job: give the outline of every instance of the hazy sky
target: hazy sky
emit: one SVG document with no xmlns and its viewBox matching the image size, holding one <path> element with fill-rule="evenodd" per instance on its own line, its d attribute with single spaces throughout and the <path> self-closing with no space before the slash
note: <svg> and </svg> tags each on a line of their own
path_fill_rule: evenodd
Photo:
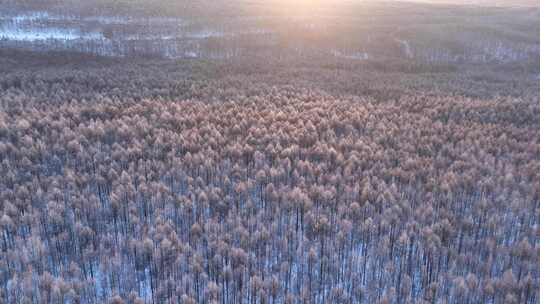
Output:
<svg viewBox="0 0 540 304">
<path fill-rule="evenodd" d="M 269 0 L 271 1 L 284 2 L 290 5 L 296 4 L 296 5 L 300 4 L 306 6 L 314 5 L 316 3 L 324 3 L 326 4 L 331 3 L 348 2 L 352 3 L 357 2 L 363 2 L 367 3 L 372 2 L 414 2 L 421 3 L 444 4 L 472 5 L 483 6 L 519 7 L 529 6 L 540 7 L 540 0 L 295 0 Z"/>
<path fill-rule="evenodd" d="M 395 0 L 393 1 L 410 2 L 437 3 L 444 4 L 465 4 L 475 5 L 498 6 L 540 6 L 540 0 Z"/>
</svg>

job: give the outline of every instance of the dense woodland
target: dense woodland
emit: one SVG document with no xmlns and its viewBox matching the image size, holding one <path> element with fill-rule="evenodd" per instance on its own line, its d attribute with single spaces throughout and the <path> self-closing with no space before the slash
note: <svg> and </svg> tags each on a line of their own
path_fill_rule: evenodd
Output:
<svg viewBox="0 0 540 304">
<path fill-rule="evenodd" d="M 384 62 L 353 63 L 344 61 L 255 58 L 236 62 L 167 61 L 148 58 L 114 59 L 71 54 L 42 54 L 2 51 L 0 76 L 0 303 L 439 303 L 537 303 L 540 299 L 540 108 L 537 82 L 527 79 L 535 66 L 521 67 L 496 66 L 489 71 L 456 67 Z"/>
</svg>

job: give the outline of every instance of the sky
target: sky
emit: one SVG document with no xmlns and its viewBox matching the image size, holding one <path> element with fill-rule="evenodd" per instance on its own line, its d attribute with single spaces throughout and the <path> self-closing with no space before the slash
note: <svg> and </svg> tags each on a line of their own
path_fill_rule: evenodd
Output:
<svg viewBox="0 0 540 304">
<path fill-rule="evenodd" d="M 540 7 L 540 0 L 395 0 L 393 1 L 408 2 L 435 3 L 438 4 L 465 4 L 472 5 L 493 6 L 509 7 L 518 6 L 536 6 Z"/>
</svg>

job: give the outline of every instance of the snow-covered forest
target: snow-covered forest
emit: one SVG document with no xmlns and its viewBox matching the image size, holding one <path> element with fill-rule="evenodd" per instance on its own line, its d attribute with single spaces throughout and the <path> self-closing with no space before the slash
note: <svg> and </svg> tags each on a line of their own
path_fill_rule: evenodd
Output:
<svg viewBox="0 0 540 304">
<path fill-rule="evenodd" d="M 0 47 L 47 51 L 76 51 L 108 56 L 148 55 L 172 58 L 226 59 L 263 53 L 268 54 L 282 53 L 307 56 L 316 54 L 360 60 L 377 59 L 405 59 L 431 63 L 461 63 L 520 62 L 540 57 L 540 39 L 537 34 L 540 30 L 540 10 L 530 7 L 507 10 L 490 7 L 433 6 L 396 2 L 352 2 L 337 9 L 332 5 L 322 6 L 317 9 L 300 9 L 296 15 L 279 9 L 278 0 L 247 3 L 243 1 L 218 2 L 200 1 L 152 1 L 114 2 L 93 0 L 91 5 L 73 1 L 48 1 L 27 4 L 4 0 L 4 8 L 0 13 Z"/>
<path fill-rule="evenodd" d="M 0 127 L 1 189 L 0 297 L 7 303 L 261 303 L 474 303 L 536 303 L 539 296 L 539 185 L 540 109 L 534 84 L 495 86 L 475 77 L 453 84 L 450 72 L 396 67 L 393 74 L 368 65 L 343 67 L 340 73 L 319 67 L 319 63 L 261 63 L 251 62 L 223 64 L 211 68 L 191 62 L 147 61 L 29 55 L 3 54 L 3 64 Z M 463 86 L 463 96 L 453 96 L 429 86 L 419 89 L 418 84 L 443 74 L 452 92 Z M 304 69 L 312 70 L 290 84 L 280 83 Z M 490 92 L 499 97 L 464 97 L 473 93 Z M 393 87 L 395 75 L 408 81 Z M 85 62 L 85 69 L 72 70 L 80 62 Z"/>
<path fill-rule="evenodd" d="M 534 304 L 540 301 L 540 69 L 535 38 L 520 25 L 539 26 L 532 18 L 539 10 L 466 9 L 452 6 L 452 12 L 437 18 L 428 16 L 439 7 L 399 4 L 372 6 L 370 13 L 346 10 L 347 14 L 368 18 L 376 31 L 370 36 L 368 23 L 353 26 L 291 17 L 288 34 L 273 21 L 230 16 L 268 14 L 283 18 L 280 11 L 223 4 L 217 13 L 200 0 L 198 7 L 171 0 L 116 2 L 118 6 L 101 9 L 106 0 L 82 1 L 0 1 L 7 6 L 0 20 L 0 79 L 0 304 L 144 304 L 244 303 L 249 304 L 457 303 Z M 191 15 L 215 14 L 214 24 L 190 21 L 177 12 Z M 365 31 L 355 42 L 336 31 Z M 448 24 L 457 12 L 469 13 L 460 17 L 469 22 Z M 484 51 L 480 53 L 463 47 L 466 43 Z M 484 27 L 486 20 L 506 21 Z M 183 48 L 180 52 L 169 44 L 172 40 Z M 399 11 L 403 17 L 386 25 Z M 400 28 L 407 19 L 418 21 Z M 434 35 L 444 30 L 446 39 Z M 363 39 L 371 44 L 355 44 Z"/>
</svg>

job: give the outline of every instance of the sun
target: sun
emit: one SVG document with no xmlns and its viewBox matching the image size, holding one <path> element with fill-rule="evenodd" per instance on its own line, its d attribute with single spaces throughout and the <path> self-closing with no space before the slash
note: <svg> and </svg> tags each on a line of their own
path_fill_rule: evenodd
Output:
<svg viewBox="0 0 540 304">
<path fill-rule="evenodd" d="M 351 0 L 347 0 L 285 0 L 271 0 L 265 2 L 265 6 L 271 6 L 275 10 L 280 12 L 283 14 L 291 16 L 300 15 L 323 11 L 328 11 L 340 5 Z"/>
</svg>

